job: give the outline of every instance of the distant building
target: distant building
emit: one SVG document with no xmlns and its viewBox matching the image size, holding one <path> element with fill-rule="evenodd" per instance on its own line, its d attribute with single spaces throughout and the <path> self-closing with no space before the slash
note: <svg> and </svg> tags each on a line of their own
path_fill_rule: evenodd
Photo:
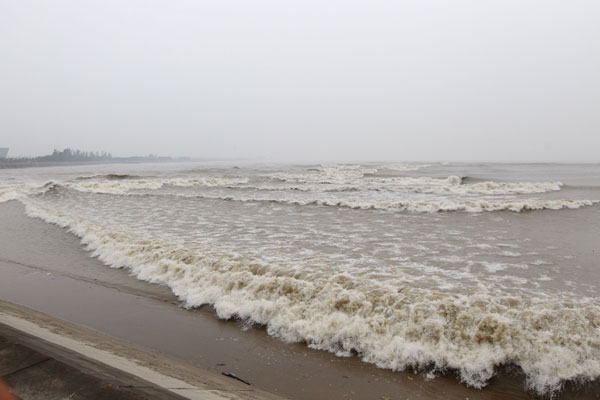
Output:
<svg viewBox="0 0 600 400">
<path fill-rule="evenodd" d="M 5 159 L 7 156 L 9 149 L 10 148 L 0 148 L 0 159 Z"/>
</svg>

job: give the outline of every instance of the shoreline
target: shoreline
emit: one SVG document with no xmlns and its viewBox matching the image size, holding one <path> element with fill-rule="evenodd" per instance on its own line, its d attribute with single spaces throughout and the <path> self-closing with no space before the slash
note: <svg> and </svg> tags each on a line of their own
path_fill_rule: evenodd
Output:
<svg viewBox="0 0 600 400">
<path fill-rule="evenodd" d="M 21 305 L 55 318 L 143 348 L 213 373 L 230 372 L 250 381 L 260 389 L 295 399 L 332 398 L 400 398 L 427 399 L 436 397 L 450 399 L 523 399 L 534 398 L 524 390 L 522 377 L 504 373 L 496 377 L 482 391 L 462 385 L 451 373 L 429 380 L 422 374 L 384 370 L 363 362 L 357 357 L 338 357 L 333 354 L 310 349 L 303 343 L 287 344 L 269 336 L 263 327 L 242 327 L 238 321 L 217 320 L 209 307 L 187 310 L 180 307 L 177 299 L 166 287 L 139 281 L 123 270 L 109 268 L 83 250 L 77 238 L 63 229 L 25 216 L 20 202 L 12 201 L 0 205 L 0 220 L 5 228 L 0 233 L 0 299 Z M 574 391 L 568 386 L 557 398 L 598 398 L 591 388 Z"/>
<path fill-rule="evenodd" d="M 160 163 L 170 163 L 189 162 L 192 160 L 166 159 L 158 158 L 154 159 L 146 158 L 139 159 L 131 158 L 124 158 L 122 159 L 116 158 L 113 160 L 83 161 L 23 161 L 19 160 L 5 161 L 0 161 L 0 169 L 11 169 L 32 168 L 55 167 L 73 166 L 92 165 L 126 164 Z"/>
</svg>

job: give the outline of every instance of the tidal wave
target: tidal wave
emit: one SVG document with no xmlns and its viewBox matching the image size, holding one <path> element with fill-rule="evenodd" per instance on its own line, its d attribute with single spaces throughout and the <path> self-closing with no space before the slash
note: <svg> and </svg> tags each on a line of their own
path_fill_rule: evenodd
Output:
<svg viewBox="0 0 600 400">
<path fill-rule="evenodd" d="M 560 191 L 563 185 L 559 182 L 528 182 L 506 183 L 487 181 L 474 184 L 461 184 L 459 177 L 453 176 L 446 178 L 367 178 L 355 183 L 318 185 L 314 184 L 298 184 L 292 185 L 286 184 L 272 185 L 264 184 L 227 186 L 232 189 L 249 189 L 273 191 L 327 192 L 349 192 L 372 191 L 406 193 L 415 193 L 449 195 L 470 195 L 474 194 L 491 195 L 533 194 Z"/>
<path fill-rule="evenodd" d="M 595 204 L 598 200 L 580 199 L 562 199 L 522 197 L 528 195 L 560 191 L 563 186 L 561 182 L 502 182 L 486 181 L 464 184 L 459 176 L 450 176 L 445 178 L 423 177 L 367 177 L 337 180 L 342 183 L 298 183 L 282 182 L 274 185 L 271 179 L 280 180 L 281 176 L 275 178 L 271 176 L 266 180 L 260 178 L 216 176 L 152 177 L 142 178 L 132 175 L 109 174 L 92 176 L 85 179 L 78 178 L 67 181 L 50 181 L 43 184 L 25 184 L 0 187 L 0 202 L 47 193 L 51 186 L 59 185 L 64 188 L 87 193 L 122 195 L 146 195 L 190 197 L 218 200 L 269 202 L 304 206 L 315 205 L 363 209 L 433 213 L 438 212 L 460 212 L 477 213 L 487 211 L 515 211 L 574 209 Z M 345 177 L 348 171 L 363 174 L 365 169 L 342 169 Z M 338 174 L 338 168 L 334 170 L 328 174 Z M 216 192 L 208 189 L 221 189 Z"/>
<path fill-rule="evenodd" d="M 116 268 L 126 268 L 139 279 L 168 286 L 188 308 L 211 303 L 221 319 L 235 318 L 265 326 L 269 334 L 288 342 L 305 342 L 311 347 L 344 356 L 356 353 L 365 361 L 394 370 L 426 370 L 433 374 L 449 370 L 457 371 L 462 381 L 476 388 L 484 387 L 501 365 L 517 365 L 527 376 L 527 386 L 541 394 L 550 394 L 560 389 L 567 380 L 588 381 L 600 377 L 600 306 L 592 299 L 581 297 L 520 295 L 482 288 L 465 293 L 449 292 L 439 287 L 421 287 L 411 284 L 411 276 L 400 274 L 393 279 L 379 280 L 357 273 L 288 268 L 238 253 L 222 251 L 215 248 L 191 249 L 182 244 L 123 229 L 52 208 L 34 199 L 23 199 L 28 215 L 68 229 L 81 238 L 82 243 L 107 265 Z M 494 269 L 507 267 L 490 265 Z"/>
<path fill-rule="evenodd" d="M 81 182 L 66 182 L 65 185 L 75 190 L 83 192 L 117 194 L 126 194 L 131 191 L 140 190 L 156 190 L 166 186 L 191 187 L 195 186 L 202 187 L 216 187 L 247 183 L 249 179 L 243 178 L 198 177 L 175 177 L 173 178 L 161 178 L 139 179 L 135 178 L 127 179 L 97 179 Z"/>
<path fill-rule="evenodd" d="M 159 196 L 192 197 L 202 199 L 248 202 L 266 202 L 305 206 L 320 206 L 341 207 L 354 209 L 371 210 L 404 211 L 425 213 L 448 212 L 460 212 L 475 213 L 495 211 L 509 211 L 518 212 L 538 210 L 550 210 L 575 209 L 600 203 L 600 200 L 548 200 L 532 199 L 488 200 L 482 199 L 447 201 L 434 200 L 430 201 L 377 201 L 342 199 L 332 197 L 315 199 L 309 198 L 302 199 L 298 198 L 252 197 L 241 195 L 199 195 L 177 194 L 142 194 L 146 196 Z"/>
</svg>

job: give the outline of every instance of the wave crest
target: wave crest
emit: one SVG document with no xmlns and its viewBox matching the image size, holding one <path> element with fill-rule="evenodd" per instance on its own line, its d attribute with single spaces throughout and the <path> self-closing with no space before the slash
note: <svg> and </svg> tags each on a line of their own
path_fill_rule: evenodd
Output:
<svg viewBox="0 0 600 400">
<path fill-rule="evenodd" d="M 175 178 L 151 179 L 125 178 L 121 179 L 94 179 L 82 182 L 73 182 L 65 183 L 65 185 L 75 190 L 82 192 L 113 194 L 126 194 L 131 191 L 140 190 L 156 190 L 166 186 L 192 187 L 195 186 L 212 187 L 227 186 L 249 182 L 247 178 L 229 178 L 213 177 L 179 178 Z"/>
<path fill-rule="evenodd" d="M 519 199 L 496 200 L 474 199 L 457 200 L 399 201 L 382 201 L 360 200 L 333 198 L 306 198 L 302 199 L 298 198 L 252 197 L 233 195 L 216 196 L 206 195 L 193 195 L 167 194 L 167 196 L 186 197 L 192 197 L 215 200 L 250 202 L 268 202 L 303 206 L 310 205 L 327 206 L 369 210 L 403 211 L 429 213 L 442 212 L 464 212 L 473 213 L 497 211 L 509 211 L 518 212 L 540 210 L 550 210 L 575 209 L 600 203 L 600 200 L 563 200 Z"/>
</svg>

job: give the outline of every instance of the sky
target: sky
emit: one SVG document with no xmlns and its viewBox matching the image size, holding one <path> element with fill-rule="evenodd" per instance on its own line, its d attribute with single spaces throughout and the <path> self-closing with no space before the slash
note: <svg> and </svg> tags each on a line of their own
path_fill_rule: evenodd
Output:
<svg viewBox="0 0 600 400">
<path fill-rule="evenodd" d="M 249 0 L 101 0 L 0 0 L 0 147 L 10 147 L 11 156 L 41 155 L 67 147 L 91 151 L 107 150 L 116 156 L 151 154 L 219 158 L 259 158 L 278 161 L 333 161 L 354 160 L 439 161 L 600 162 L 600 0 L 567 0 L 413 0 L 409 1 Z"/>
</svg>

